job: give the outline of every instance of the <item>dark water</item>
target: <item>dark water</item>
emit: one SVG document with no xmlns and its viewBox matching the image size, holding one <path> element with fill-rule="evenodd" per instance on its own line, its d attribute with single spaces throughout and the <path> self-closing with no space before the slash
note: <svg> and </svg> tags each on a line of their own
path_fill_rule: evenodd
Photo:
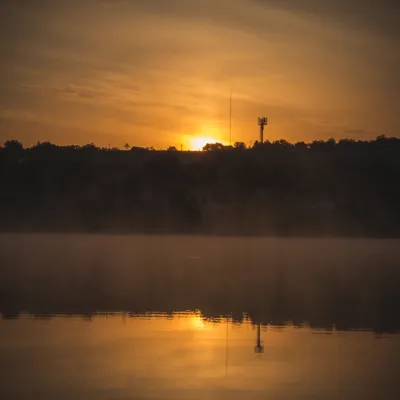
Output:
<svg viewBox="0 0 400 400">
<path fill-rule="evenodd" d="M 11 399 L 258 399 L 400 399 L 400 387 L 397 381 L 400 369 L 400 240 L 332 239 L 302 239 L 65 235 L 1 235 L 0 240 L 0 336 L 0 398 Z"/>
</svg>

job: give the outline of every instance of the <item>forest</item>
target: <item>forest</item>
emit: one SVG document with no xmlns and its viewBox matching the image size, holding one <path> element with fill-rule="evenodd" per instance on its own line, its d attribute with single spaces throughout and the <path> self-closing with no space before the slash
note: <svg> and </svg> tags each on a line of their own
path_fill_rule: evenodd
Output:
<svg viewBox="0 0 400 400">
<path fill-rule="evenodd" d="M 282 140 L 271 142 L 255 143 L 250 149 L 240 142 L 231 147 L 220 144 L 207 144 L 202 151 L 177 151 L 173 146 L 164 151 L 128 146 L 124 150 L 96 147 L 93 143 L 82 146 L 59 146 L 45 141 L 25 149 L 18 140 L 8 140 L 0 148 L 0 230 L 4 232 L 88 232 L 111 233 L 249 235 L 287 236 L 400 237 L 400 139 L 380 136 L 370 141 L 358 141 L 350 139 L 292 143 Z"/>
</svg>

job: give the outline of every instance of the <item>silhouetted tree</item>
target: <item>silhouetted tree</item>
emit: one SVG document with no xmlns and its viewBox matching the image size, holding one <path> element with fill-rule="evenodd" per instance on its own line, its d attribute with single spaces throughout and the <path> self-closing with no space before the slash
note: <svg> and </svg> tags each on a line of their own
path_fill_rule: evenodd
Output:
<svg viewBox="0 0 400 400">
<path fill-rule="evenodd" d="M 304 142 L 299 142 L 295 143 L 295 145 L 296 149 L 307 150 L 308 148 L 307 144 Z"/>
<path fill-rule="evenodd" d="M 208 143 L 204 146 L 202 150 L 205 151 L 219 151 L 223 150 L 224 147 L 222 143 L 217 142 L 215 143 Z"/>
<path fill-rule="evenodd" d="M 369 141 L 341 140 L 337 143 L 333 140 L 291 144 L 285 140 L 257 142 L 248 150 L 241 144 L 235 144 L 236 151 L 230 151 L 220 143 L 208 143 L 202 152 L 179 152 L 173 147 L 161 152 L 148 148 L 133 147 L 127 152 L 116 149 L 100 149 L 92 143 L 84 146 L 57 146 L 49 142 L 39 143 L 25 150 L 18 141 L 7 141 L 0 152 L 0 230 L 22 229 L 28 225 L 32 229 L 44 230 L 57 229 L 161 231 L 189 231 L 252 234 L 307 235 L 327 234 L 339 235 L 400 236 L 400 188 L 398 184 L 400 173 L 400 139 L 387 137 Z"/>
<path fill-rule="evenodd" d="M 336 140 L 333 138 L 329 138 L 331 139 L 328 139 L 327 143 L 326 141 L 327 146 L 334 147 L 336 144 Z"/>
<path fill-rule="evenodd" d="M 99 150 L 99 148 L 95 146 L 95 144 L 93 143 L 89 143 L 91 144 L 87 144 L 81 147 L 80 146 L 80 150 L 87 152 L 94 152 Z"/>
<path fill-rule="evenodd" d="M 283 139 L 279 139 L 281 140 L 278 140 L 274 142 L 273 141 L 273 145 L 280 146 L 286 148 L 288 148 L 292 146 L 289 142 Z"/>
<path fill-rule="evenodd" d="M 234 148 L 238 150 L 245 150 L 246 148 L 246 146 L 244 142 L 235 142 L 234 144 Z"/>
<path fill-rule="evenodd" d="M 39 154 L 44 156 L 49 155 L 50 155 L 58 149 L 58 146 L 49 142 L 37 142 L 30 150 L 34 153 Z"/>
<path fill-rule="evenodd" d="M 132 146 L 130 151 L 135 152 L 146 152 L 150 150 L 147 148 L 142 147 Z"/>
<path fill-rule="evenodd" d="M 23 146 L 21 142 L 17 140 L 9 140 L 5 142 L 3 146 L 6 151 L 14 153 L 19 153 L 23 151 Z"/>
</svg>

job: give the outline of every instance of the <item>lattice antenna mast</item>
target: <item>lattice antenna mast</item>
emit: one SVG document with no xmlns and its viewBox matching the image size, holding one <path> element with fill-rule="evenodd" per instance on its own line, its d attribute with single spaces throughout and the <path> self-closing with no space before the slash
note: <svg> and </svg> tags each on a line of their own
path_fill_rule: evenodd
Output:
<svg viewBox="0 0 400 400">
<path fill-rule="evenodd" d="M 266 117 L 259 117 L 258 120 L 258 124 L 260 127 L 260 142 L 263 143 L 264 141 L 264 128 L 267 124 L 268 122 L 268 118 Z"/>
</svg>

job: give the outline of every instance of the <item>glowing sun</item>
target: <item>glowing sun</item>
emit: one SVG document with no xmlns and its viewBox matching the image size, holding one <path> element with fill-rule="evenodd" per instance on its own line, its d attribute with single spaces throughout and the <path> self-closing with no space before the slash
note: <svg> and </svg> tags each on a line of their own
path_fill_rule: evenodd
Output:
<svg viewBox="0 0 400 400">
<path fill-rule="evenodd" d="M 188 139 L 188 142 L 190 150 L 202 150 L 204 146 L 208 143 L 214 143 L 218 142 L 222 143 L 222 141 L 212 137 L 208 136 L 193 136 Z"/>
</svg>

